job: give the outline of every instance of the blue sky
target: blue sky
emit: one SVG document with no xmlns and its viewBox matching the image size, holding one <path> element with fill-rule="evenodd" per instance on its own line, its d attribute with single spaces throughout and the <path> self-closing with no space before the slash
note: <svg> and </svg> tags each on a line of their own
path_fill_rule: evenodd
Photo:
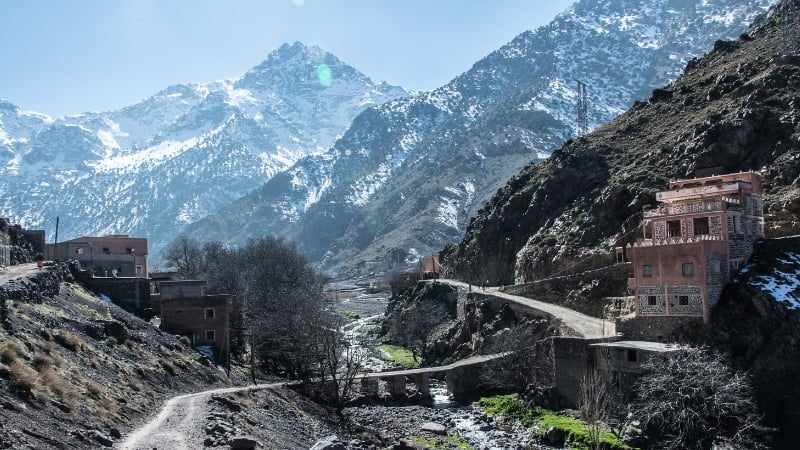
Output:
<svg viewBox="0 0 800 450">
<path fill-rule="evenodd" d="M 240 76 L 285 42 L 299 41 L 320 46 L 376 81 L 385 81 L 414 90 L 428 90 L 441 86 L 469 68 L 472 64 L 525 30 L 543 25 L 571 4 L 572 0 L 137 0 L 0 0 L 0 96 L 24 109 L 55 115 L 116 109 L 145 98 L 172 84 L 211 81 Z"/>
</svg>

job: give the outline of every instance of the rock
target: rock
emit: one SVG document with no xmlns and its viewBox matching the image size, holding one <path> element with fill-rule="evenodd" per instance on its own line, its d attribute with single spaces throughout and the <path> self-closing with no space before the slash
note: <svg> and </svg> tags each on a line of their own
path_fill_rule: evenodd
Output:
<svg viewBox="0 0 800 450">
<path fill-rule="evenodd" d="M 391 450 L 421 450 L 429 448 L 413 441 L 409 439 L 400 439 L 398 443 L 395 444 L 390 447 Z"/>
<path fill-rule="evenodd" d="M 431 422 L 427 422 L 422 425 L 421 429 L 438 435 L 446 435 L 447 431 L 445 426 L 437 423 Z"/>
<path fill-rule="evenodd" d="M 216 443 L 215 439 L 214 439 L 211 437 L 207 437 L 204 441 L 204 446 L 209 447 L 214 446 Z"/>
<path fill-rule="evenodd" d="M 345 450 L 346 446 L 342 443 L 337 435 L 329 435 L 317 441 L 311 449 L 312 450 Z"/>
<path fill-rule="evenodd" d="M 228 398 L 223 396 L 215 395 L 212 396 L 212 400 L 216 401 L 228 407 L 232 412 L 238 412 L 242 409 L 240 404 L 234 400 Z"/>
<path fill-rule="evenodd" d="M 118 430 L 120 429 L 112 428 L 111 428 L 109 432 L 110 435 L 115 439 L 120 439 L 122 436 L 120 431 Z"/>
<path fill-rule="evenodd" d="M 68 405 L 64 403 L 55 400 L 51 400 L 52 403 L 60 410 L 65 413 L 70 413 L 72 408 Z"/>
<path fill-rule="evenodd" d="M 566 439 L 566 433 L 562 430 L 551 426 L 546 432 L 543 438 L 542 442 L 547 445 L 555 447 L 563 447 L 565 443 Z"/>
<path fill-rule="evenodd" d="M 102 445 L 106 447 L 112 447 L 114 442 L 112 438 L 104 433 L 98 430 L 88 430 L 87 433 L 88 437 Z"/>
<path fill-rule="evenodd" d="M 228 443 L 232 449 L 243 450 L 249 450 L 257 448 L 258 442 L 253 438 L 249 436 L 238 436 L 230 439 Z"/>
</svg>

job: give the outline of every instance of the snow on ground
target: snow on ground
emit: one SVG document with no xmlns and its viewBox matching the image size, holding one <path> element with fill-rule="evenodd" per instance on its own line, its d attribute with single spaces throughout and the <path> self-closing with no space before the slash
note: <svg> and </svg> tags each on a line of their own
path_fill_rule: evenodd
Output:
<svg viewBox="0 0 800 450">
<path fill-rule="evenodd" d="M 783 303 L 790 309 L 800 309 L 800 254 L 797 253 L 787 252 L 785 258 L 779 258 L 777 262 L 781 263 L 781 267 L 774 268 L 771 274 L 754 276 L 750 281 L 751 285 L 758 287 L 769 292 L 776 301 Z"/>
</svg>

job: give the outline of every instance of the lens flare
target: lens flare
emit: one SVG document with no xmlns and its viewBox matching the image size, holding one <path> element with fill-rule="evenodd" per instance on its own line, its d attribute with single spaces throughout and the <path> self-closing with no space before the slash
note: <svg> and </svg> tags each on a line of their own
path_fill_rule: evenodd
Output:
<svg viewBox="0 0 800 450">
<path fill-rule="evenodd" d="M 325 64 L 320 64 L 316 70 L 317 77 L 321 85 L 327 87 L 331 86 L 333 83 L 333 75 L 330 67 Z"/>
</svg>

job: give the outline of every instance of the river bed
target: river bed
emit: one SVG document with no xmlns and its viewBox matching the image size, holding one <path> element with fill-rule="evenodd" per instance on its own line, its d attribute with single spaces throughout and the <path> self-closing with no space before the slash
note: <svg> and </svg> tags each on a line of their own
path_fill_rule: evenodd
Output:
<svg viewBox="0 0 800 450">
<path fill-rule="evenodd" d="M 477 449 L 513 449 L 538 448 L 530 431 L 519 427 L 507 427 L 496 422 L 475 404 L 460 404 L 454 401 L 451 394 L 447 391 L 445 381 L 431 380 L 430 389 L 432 404 L 426 405 L 392 403 L 347 408 L 347 414 L 357 423 L 384 435 L 406 438 L 426 435 L 422 428 L 431 423 L 444 426 L 449 436 L 457 436 Z M 342 331 L 351 343 L 363 349 L 366 355 L 365 370 L 373 372 L 379 372 L 397 369 L 395 365 L 381 359 L 377 337 L 388 301 L 386 295 L 377 294 L 353 293 L 353 296 L 343 296 L 337 300 L 337 308 L 360 318 L 342 327 Z"/>
</svg>

